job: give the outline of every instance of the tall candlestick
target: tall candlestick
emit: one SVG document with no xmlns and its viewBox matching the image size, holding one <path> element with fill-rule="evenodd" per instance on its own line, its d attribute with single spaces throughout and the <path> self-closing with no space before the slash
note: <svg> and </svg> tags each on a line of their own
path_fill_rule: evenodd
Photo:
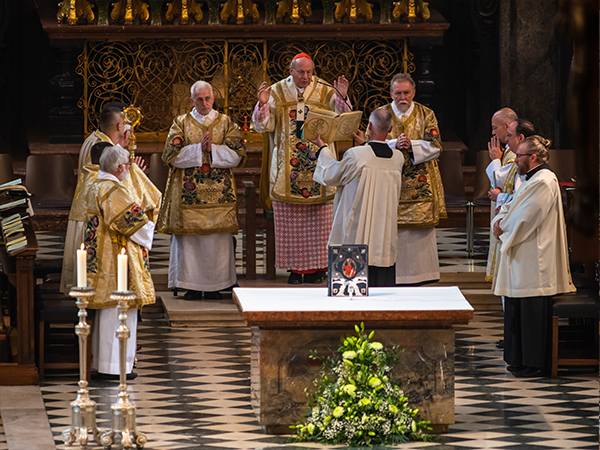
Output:
<svg viewBox="0 0 600 450">
<path fill-rule="evenodd" d="M 121 254 L 117 255 L 118 261 L 118 282 L 117 289 L 119 292 L 123 292 L 127 291 L 128 284 L 127 257 L 125 253 L 125 248 L 122 248 Z"/>
<path fill-rule="evenodd" d="M 77 257 L 77 287 L 87 287 L 87 250 L 86 252 L 83 242 L 80 249 L 76 251 Z"/>
</svg>

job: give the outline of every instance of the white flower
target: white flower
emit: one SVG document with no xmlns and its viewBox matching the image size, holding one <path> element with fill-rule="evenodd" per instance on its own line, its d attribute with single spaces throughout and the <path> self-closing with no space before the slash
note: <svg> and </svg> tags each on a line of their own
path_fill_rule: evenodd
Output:
<svg viewBox="0 0 600 450">
<path fill-rule="evenodd" d="M 351 351 L 345 351 L 342 355 L 343 358 L 349 360 L 353 359 L 357 357 L 357 353 L 353 351 L 349 350 Z"/>
</svg>

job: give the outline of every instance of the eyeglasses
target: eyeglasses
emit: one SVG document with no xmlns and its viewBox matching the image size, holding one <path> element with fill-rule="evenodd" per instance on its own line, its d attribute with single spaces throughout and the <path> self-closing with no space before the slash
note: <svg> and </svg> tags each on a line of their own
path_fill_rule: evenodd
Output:
<svg viewBox="0 0 600 450">
<path fill-rule="evenodd" d="M 517 154 L 519 153 L 515 154 L 515 159 L 519 159 L 517 158 L 524 156 L 530 156 L 534 154 L 527 153 L 523 154 Z"/>
</svg>

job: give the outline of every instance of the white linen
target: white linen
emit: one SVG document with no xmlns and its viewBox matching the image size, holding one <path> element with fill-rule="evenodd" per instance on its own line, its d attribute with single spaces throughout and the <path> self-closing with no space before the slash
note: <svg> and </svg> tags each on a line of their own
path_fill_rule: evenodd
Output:
<svg viewBox="0 0 600 450">
<path fill-rule="evenodd" d="M 390 267 L 396 263 L 397 217 L 397 206 L 399 202 L 401 187 L 401 175 L 404 159 L 401 151 L 393 150 L 391 158 L 377 157 L 369 144 L 352 148 L 346 151 L 341 162 L 337 160 L 332 150 L 326 147 L 321 150 L 313 179 L 326 186 L 337 186 L 333 207 L 334 213 L 333 224 L 328 245 L 355 244 L 367 244 L 369 248 L 369 266 Z"/>
<path fill-rule="evenodd" d="M 118 375 L 120 371 L 119 357 L 120 353 L 119 347 L 120 343 L 118 338 L 116 338 L 116 331 L 120 324 L 118 308 L 116 307 L 102 309 L 96 310 L 94 324 L 92 328 L 92 370 L 96 370 L 100 373 Z M 127 341 L 126 364 L 126 373 L 132 373 L 136 350 L 137 322 L 138 315 L 136 307 L 127 311 L 127 316 L 126 325 L 130 332 L 130 336 Z"/>
<path fill-rule="evenodd" d="M 204 291 L 215 291 L 230 287 L 236 283 L 235 259 L 232 233 L 219 233 L 206 235 L 172 235 L 169 269 L 168 287 Z"/>
<path fill-rule="evenodd" d="M 569 269 L 568 248 L 560 189 L 557 178 L 551 170 L 541 169 L 521 185 L 511 202 L 504 205 L 492 222 L 492 226 L 499 221 L 503 233 L 500 237 L 501 245 L 497 271 L 493 285 L 494 294 L 517 298 L 539 296 L 550 296 L 560 293 L 576 291 L 572 283 Z"/>
<path fill-rule="evenodd" d="M 429 228 L 398 229 L 398 235 L 397 242 L 398 246 L 397 257 L 397 261 L 402 263 L 396 263 L 396 284 L 410 284 L 433 280 L 439 280 L 440 276 L 435 229 L 433 226 Z"/>
<path fill-rule="evenodd" d="M 459 288 L 455 286 L 445 287 L 385 287 L 369 288 L 369 296 L 363 297 L 337 297 L 327 295 L 327 288 L 234 288 L 233 291 L 242 312 L 277 311 L 287 312 L 292 311 L 308 312 L 329 311 L 437 311 L 444 310 L 459 311 L 463 310 L 474 311 L 472 307 L 462 294 Z"/>
</svg>

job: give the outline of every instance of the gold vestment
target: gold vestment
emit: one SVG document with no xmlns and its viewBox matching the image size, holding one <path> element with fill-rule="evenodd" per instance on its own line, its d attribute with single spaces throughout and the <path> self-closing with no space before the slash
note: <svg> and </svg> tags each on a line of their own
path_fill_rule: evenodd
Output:
<svg viewBox="0 0 600 450">
<path fill-rule="evenodd" d="M 99 309 L 117 306 L 117 302 L 110 300 L 110 293 L 117 289 L 117 256 L 124 246 L 128 257 L 128 288 L 136 294 L 136 300 L 130 303 L 130 307 L 155 303 L 155 293 L 149 267 L 148 249 L 132 241 L 130 237 L 146 224 L 149 220 L 145 213 L 122 184 L 113 180 L 101 179 L 93 182 L 88 193 L 87 223 L 84 240 L 87 250 L 87 271 L 88 285 L 95 289 L 96 295 L 91 298 L 88 308 Z"/>
<path fill-rule="evenodd" d="M 404 154 L 404 165 L 402 175 L 402 185 L 401 196 L 398 208 L 398 228 L 429 228 L 438 225 L 439 219 L 447 217 L 444 196 L 444 192 L 438 165 L 437 159 L 414 165 L 406 151 L 402 150 Z M 409 117 L 400 120 L 394 112 L 391 103 L 382 107 L 390 112 L 393 118 L 393 128 L 387 139 L 395 139 L 404 133 L 409 140 L 426 140 L 442 151 L 441 142 L 437 120 L 433 111 L 414 101 L 414 108 Z"/>
<path fill-rule="evenodd" d="M 243 157 L 238 167 L 245 165 L 246 151 L 238 126 L 234 124 L 228 116 L 219 113 L 217 117 L 211 121 L 207 118 L 202 125 L 190 113 L 175 118 L 168 135 L 162 159 L 170 168 L 165 193 L 165 198 L 157 222 L 157 231 L 166 234 L 193 234 L 236 233 L 239 228 L 237 217 L 237 201 L 234 177 L 231 168 L 212 168 L 209 160 L 199 167 L 180 169 L 173 167 L 172 162 L 186 145 L 201 143 L 204 134 L 209 131 L 212 144 L 225 145 Z M 203 153 L 203 159 L 210 158 L 210 152 Z"/>
<path fill-rule="evenodd" d="M 318 148 L 308 141 L 297 137 L 297 124 L 296 119 L 298 103 L 303 100 L 305 107 L 305 118 L 310 108 L 317 108 L 331 110 L 331 103 L 335 93 L 333 88 L 320 83 L 318 77 L 313 76 L 313 81 L 303 94 L 298 91 L 291 77 L 280 81 L 271 86 L 271 96 L 276 106 L 275 116 L 275 126 L 273 130 L 265 129 L 269 137 L 269 146 L 264 145 L 261 175 L 261 203 L 270 205 L 268 198 L 286 203 L 307 204 L 320 204 L 332 201 L 335 193 L 335 188 L 323 186 L 312 179 L 317 163 L 317 154 Z M 330 145 L 329 149 L 335 149 L 334 145 Z"/>
</svg>

